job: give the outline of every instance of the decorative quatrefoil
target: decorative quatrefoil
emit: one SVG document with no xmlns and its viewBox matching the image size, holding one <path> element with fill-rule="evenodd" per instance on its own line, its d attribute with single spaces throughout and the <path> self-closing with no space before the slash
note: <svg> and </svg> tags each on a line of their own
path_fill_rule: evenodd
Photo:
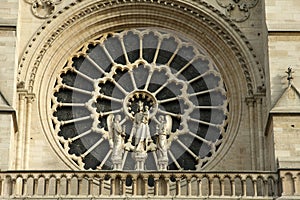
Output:
<svg viewBox="0 0 300 200">
<path fill-rule="evenodd" d="M 226 8 L 226 15 L 232 19 L 234 21 L 238 22 L 242 22 L 248 19 L 250 15 L 250 9 L 254 7 L 255 7 L 258 2 L 258 0 L 217 0 L 217 2 L 221 7 Z"/>
<path fill-rule="evenodd" d="M 55 10 L 55 6 L 61 3 L 62 0 L 25 0 L 26 2 L 31 4 L 31 8 L 32 12 L 36 17 L 44 19 L 49 17 L 53 14 Z"/>
</svg>

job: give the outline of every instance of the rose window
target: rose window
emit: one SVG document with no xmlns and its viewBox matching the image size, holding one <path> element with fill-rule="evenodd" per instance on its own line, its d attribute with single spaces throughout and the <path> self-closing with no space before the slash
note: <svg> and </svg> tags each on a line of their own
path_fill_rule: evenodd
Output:
<svg viewBox="0 0 300 200">
<path fill-rule="evenodd" d="M 52 118 L 54 133 L 63 150 L 73 163 L 81 169 L 128 170 L 200 170 L 213 158 L 221 145 L 226 132 L 228 113 L 228 104 L 225 85 L 216 65 L 204 50 L 188 39 L 168 30 L 142 29 L 134 29 L 104 34 L 97 38 L 84 44 L 68 61 L 57 77 L 52 98 Z"/>
</svg>

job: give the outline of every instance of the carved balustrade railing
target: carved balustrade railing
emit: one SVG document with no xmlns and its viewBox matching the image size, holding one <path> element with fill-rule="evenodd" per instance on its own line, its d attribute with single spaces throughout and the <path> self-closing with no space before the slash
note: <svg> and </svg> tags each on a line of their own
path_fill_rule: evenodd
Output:
<svg viewBox="0 0 300 200">
<path fill-rule="evenodd" d="M 6 199 L 11 198 L 21 199 L 28 198 L 40 199 L 47 198 L 54 199 L 80 197 L 86 199 L 103 199 L 113 197 L 114 199 L 141 198 L 149 197 L 150 198 L 159 199 L 168 197 L 181 199 L 186 198 L 195 198 L 199 199 L 209 197 L 218 199 L 273 199 L 278 196 L 279 187 L 277 173 L 267 172 L 192 172 L 174 172 L 170 171 L 164 172 L 154 172 L 150 171 L 138 172 L 134 171 L 126 172 L 117 171 L 113 172 L 107 172 L 103 171 L 99 172 L 89 171 L 8 171 L 4 172 L 0 172 L 0 198 Z"/>
<path fill-rule="evenodd" d="M 300 169 L 280 169 L 279 172 L 279 177 L 281 185 L 280 189 L 282 190 L 278 191 L 282 194 L 282 196 L 287 198 L 288 199 L 292 196 L 296 196 L 300 197 Z"/>
</svg>

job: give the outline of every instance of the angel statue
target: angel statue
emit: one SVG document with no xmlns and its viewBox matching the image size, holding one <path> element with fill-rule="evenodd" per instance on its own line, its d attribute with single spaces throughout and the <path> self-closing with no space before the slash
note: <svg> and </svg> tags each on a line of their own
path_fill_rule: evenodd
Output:
<svg viewBox="0 0 300 200">
<path fill-rule="evenodd" d="M 111 158 L 113 163 L 113 169 L 116 170 L 121 170 L 122 168 L 122 162 L 124 150 L 124 139 L 126 135 L 125 132 L 125 126 L 122 128 L 120 124 L 121 117 L 120 115 L 116 115 L 115 118 L 112 114 L 110 115 L 109 116 L 107 122 L 108 122 L 108 126 L 110 138 L 111 141 L 112 139 L 112 154 Z"/>
<path fill-rule="evenodd" d="M 170 135 L 171 130 L 172 126 L 172 119 L 169 115 L 165 116 L 161 115 L 160 117 L 159 115 L 159 123 L 156 128 L 157 128 L 157 135 L 156 133 L 157 139 L 157 150 L 158 164 L 159 170 L 167 170 L 168 162 L 168 157 L 167 152 L 170 145 L 167 139 L 168 135 Z"/>
</svg>

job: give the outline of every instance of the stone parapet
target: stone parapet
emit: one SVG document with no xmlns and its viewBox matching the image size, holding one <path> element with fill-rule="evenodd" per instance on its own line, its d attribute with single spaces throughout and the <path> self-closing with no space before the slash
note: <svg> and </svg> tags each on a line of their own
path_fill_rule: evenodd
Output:
<svg viewBox="0 0 300 200">
<path fill-rule="evenodd" d="M 278 182 L 277 173 L 269 172 L 176 172 L 172 171 L 164 172 L 157 172 L 147 171 L 142 173 L 135 171 L 125 172 L 127 171 L 110 173 L 103 171 L 99 172 L 83 171 L 76 172 L 72 171 L 7 171 L 5 172 L 0 172 L 0 198 L 7 198 L 22 199 L 26 198 L 35 199 L 87 199 L 105 199 L 109 198 L 118 199 L 140 199 L 145 197 L 155 199 L 194 199 L 200 199 L 204 198 L 215 199 L 273 199 L 278 197 Z"/>
</svg>

